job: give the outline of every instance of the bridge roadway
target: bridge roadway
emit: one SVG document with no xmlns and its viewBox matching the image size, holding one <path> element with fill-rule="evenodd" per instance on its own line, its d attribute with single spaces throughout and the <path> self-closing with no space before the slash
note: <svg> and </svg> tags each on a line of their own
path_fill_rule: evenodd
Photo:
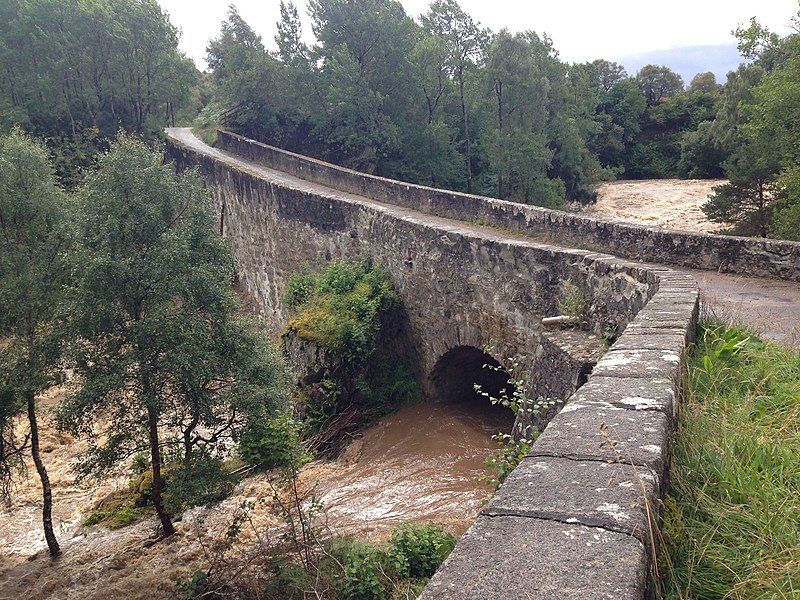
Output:
<svg viewBox="0 0 800 600">
<path fill-rule="evenodd" d="M 709 271 L 677 268 L 690 274 L 697 280 L 704 305 L 709 312 L 725 320 L 745 324 L 765 337 L 791 347 L 800 348 L 800 287 L 798 283 Z M 401 218 L 411 219 L 444 228 L 471 232 L 488 239 L 530 242 L 532 238 L 522 234 L 431 215 L 343 192 L 275 170 L 207 145 L 193 134 L 190 128 L 167 128 L 167 135 L 192 149 L 237 165 L 251 172 L 256 172 L 274 181 L 308 191 L 326 195 L 333 194 L 359 202 L 377 206 Z"/>
</svg>

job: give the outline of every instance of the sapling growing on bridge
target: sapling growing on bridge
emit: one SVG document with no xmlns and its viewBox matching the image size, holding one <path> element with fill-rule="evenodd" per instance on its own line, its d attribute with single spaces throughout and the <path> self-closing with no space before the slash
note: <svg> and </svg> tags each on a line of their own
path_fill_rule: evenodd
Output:
<svg viewBox="0 0 800 600">
<path fill-rule="evenodd" d="M 516 417 L 511 433 L 499 433 L 492 436 L 499 445 L 498 449 L 486 459 L 487 466 L 495 473 L 495 477 L 487 478 L 486 482 L 499 488 L 514 469 L 522 460 L 540 433 L 538 428 L 534 423 L 534 418 L 562 401 L 541 396 L 534 399 L 530 398 L 525 379 L 521 376 L 515 374 L 520 368 L 519 362 L 514 358 L 505 360 L 506 365 L 483 364 L 483 368 L 500 373 L 506 373 L 508 377 L 506 384 L 495 396 L 484 390 L 480 384 L 474 384 L 475 392 L 488 399 L 493 405 L 498 405 L 510 409 Z M 485 352 L 490 355 L 492 348 L 486 348 Z"/>
</svg>

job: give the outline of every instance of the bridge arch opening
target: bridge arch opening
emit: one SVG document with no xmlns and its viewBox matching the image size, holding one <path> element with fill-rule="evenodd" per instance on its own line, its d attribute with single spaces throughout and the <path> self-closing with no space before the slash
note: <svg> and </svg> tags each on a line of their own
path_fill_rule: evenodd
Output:
<svg viewBox="0 0 800 600">
<path fill-rule="evenodd" d="M 515 389 L 508 382 L 509 376 L 496 359 L 482 350 L 471 346 L 459 346 L 448 351 L 438 360 L 431 375 L 433 401 L 455 403 L 477 409 L 481 413 L 491 417 L 492 421 L 507 422 L 509 431 L 513 422 L 513 415 L 510 409 L 499 406 L 491 406 L 489 400 L 475 391 L 475 384 L 481 385 L 481 390 L 497 398 L 504 389 L 510 397 Z"/>
</svg>

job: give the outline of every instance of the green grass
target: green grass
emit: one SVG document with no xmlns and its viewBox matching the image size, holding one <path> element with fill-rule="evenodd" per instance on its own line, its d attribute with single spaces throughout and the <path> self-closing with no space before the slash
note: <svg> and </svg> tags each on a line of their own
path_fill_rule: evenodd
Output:
<svg viewBox="0 0 800 600">
<path fill-rule="evenodd" d="M 662 597 L 672 599 L 726 598 L 735 599 L 774 598 L 800 598 L 800 354 L 762 341 L 742 329 L 707 325 L 700 328 L 697 346 L 689 362 L 689 387 L 681 408 L 669 492 L 665 500 L 664 540 L 659 566 L 662 579 Z"/>
</svg>

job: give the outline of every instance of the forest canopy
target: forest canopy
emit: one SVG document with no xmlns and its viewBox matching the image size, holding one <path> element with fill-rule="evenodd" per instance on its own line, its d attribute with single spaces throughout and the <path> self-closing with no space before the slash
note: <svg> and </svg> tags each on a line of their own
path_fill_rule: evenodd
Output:
<svg viewBox="0 0 800 600">
<path fill-rule="evenodd" d="M 263 40 L 233 5 L 207 49 L 208 72 L 201 74 L 177 48 L 178 32 L 155 0 L 8 0 L 0 8 L 0 134 L 16 126 L 47 141 L 61 182 L 73 187 L 80 182 L 83 170 L 121 129 L 153 137 L 166 125 L 188 124 L 200 110 L 197 125 L 202 128 L 224 127 L 268 143 L 381 176 L 556 208 L 595 201 L 594 183 L 619 178 L 726 178 L 704 209 L 711 220 L 724 224 L 731 233 L 800 239 L 800 192 L 795 127 L 800 111 L 798 88 L 798 20 L 793 20 L 793 33 L 783 38 L 761 27 L 757 20 L 736 32 L 744 62 L 721 83 L 708 71 L 686 82 L 666 65 L 647 65 L 630 75 L 620 64 L 599 57 L 593 62 L 566 64 L 545 32 L 492 31 L 481 26 L 453 0 L 433 0 L 419 19 L 412 19 L 397 0 L 310 0 L 311 35 L 304 31 L 296 5 L 282 0 L 274 43 Z"/>
</svg>

